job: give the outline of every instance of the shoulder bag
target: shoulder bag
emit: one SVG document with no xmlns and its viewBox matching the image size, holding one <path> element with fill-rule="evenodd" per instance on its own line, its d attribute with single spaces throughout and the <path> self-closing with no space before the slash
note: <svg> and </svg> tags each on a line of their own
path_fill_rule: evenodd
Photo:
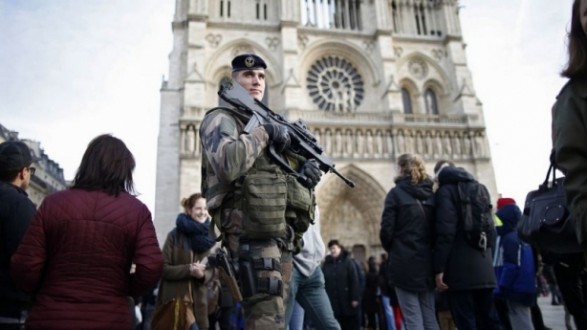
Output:
<svg viewBox="0 0 587 330">
<path fill-rule="evenodd" d="M 556 166 L 551 155 L 551 163 L 544 181 L 537 189 L 529 192 L 526 198 L 523 213 L 517 228 L 518 234 L 522 240 L 534 245 L 542 251 L 560 254 L 573 253 L 582 251 L 581 247 L 578 242 L 575 230 L 574 220 L 569 211 L 567 204 L 566 194 L 563 185 L 564 181 L 564 177 L 556 178 Z M 552 172 L 552 181 L 549 181 Z"/>
<path fill-rule="evenodd" d="M 188 330 L 196 320 L 193 306 L 192 289 L 191 284 L 193 279 L 189 278 L 188 291 L 183 297 L 176 297 L 166 302 L 159 305 L 155 308 L 151 322 L 151 330 Z"/>
</svg>

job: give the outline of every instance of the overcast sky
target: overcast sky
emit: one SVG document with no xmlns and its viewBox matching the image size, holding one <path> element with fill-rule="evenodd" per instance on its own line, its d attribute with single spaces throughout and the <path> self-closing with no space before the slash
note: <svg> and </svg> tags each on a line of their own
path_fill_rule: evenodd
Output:
<svg viewBox="0 0 587 330">
<path fill-rule="evenodd" d="M 162 77 L 168 75 L 168 58 L 172 45 L 171 21 L 173 16 L 175 1 L 151 0 L 130 1 L 126 0 L 52 0 L 0 1 L 0 123 L 10 130 L 19 132 L 19 138 L 39 141 L 46 154 L 63 167 L 66 180 L 72 179 L 85 149 L 92 138 L 103 133 L 111 133 L 125 141 L 137 160 L 135 180 L 142 201 L 154 212 L 157 141 Z M 571 11 L 571 0 L 465 0 L 461 2 L 460 14 L 469 66 L 473 74 L 473 84 L 484 109 L 499 194 L 516 198 L 521 205 L 528 190 L 535 189 L 546 173 L 550 146 L 550 109 L 559 90 L 565 81 L 558 75 L 565 62 L 565 36 Z"/>
</svg>

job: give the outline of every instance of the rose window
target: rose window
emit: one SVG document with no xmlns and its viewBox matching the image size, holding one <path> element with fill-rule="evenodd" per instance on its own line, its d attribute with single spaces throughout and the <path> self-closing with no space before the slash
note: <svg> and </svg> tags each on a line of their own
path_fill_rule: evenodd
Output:
<svg viewBox="0 0 587 330">
<path fill-rule="evenodd" d="M 362 78 L 355 68 L 348 62 L 344 59 L 334 56 L 327 56 L 317 61 L 311 67 L 308 73 L 307 83 L 309 94 L 313 101 L 320 109 L 328 111 L 345 112 L 350 112 L 355 110 L 361 103 L 364 97 L 364 91 Z"/>
</svg>

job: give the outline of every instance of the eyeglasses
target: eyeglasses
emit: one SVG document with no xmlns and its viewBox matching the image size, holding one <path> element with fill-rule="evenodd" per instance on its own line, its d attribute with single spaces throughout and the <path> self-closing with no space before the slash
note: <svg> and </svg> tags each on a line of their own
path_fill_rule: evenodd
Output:
<svg viewBox="0 0 587 330">
<path fill-rule="evenodd" d="M 36 168 L 34 167 L 28 167 L 28 171 L 29 171 L 31 176 L 34 175 L 35 171 L 36 173 Z"/>
</svg>

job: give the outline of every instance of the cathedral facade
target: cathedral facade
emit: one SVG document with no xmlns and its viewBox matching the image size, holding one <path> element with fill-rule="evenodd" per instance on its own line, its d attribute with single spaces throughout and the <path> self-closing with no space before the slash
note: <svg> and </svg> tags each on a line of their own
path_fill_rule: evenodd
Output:
<svg viewBox="0 0 587 330">
<path fill-rule="evenodd" d="M 465 168 L 488 187 L 495 198 L 496 186 L 484 121 L 482 105 L 476 96 L 467 62 L 456 0 L 177 0 L 172 24 L 173 48 L 169 56 L 169 76 L 161 86 L 161 109 L 158 142 L 155 218 L 160 244 L 175 225 L 180 199 L 200 190 L 201 148 L 198 133 L 204 113 L 219 104 L 218 89 L 222 79 L 231 77 L 231 58 L 242 53 L 255 53 L 267 61 L 267 106 L 291 120 L 304 119 L 328 156 L 333 160 L 338 171 L 356 183 L 352 189 L 332 173 L 325 175 L 316 189 L 321 216 L 321 230 L 324 240 L 337 239 L 360 259 L 382 252 L 379 236 L 380 219 L 386 193 L 394 184 L 396 158 L 403 153 L 418 153 L 424 158 L 430 174 L 437 159 L 448 159 Z"/>
</svg>

